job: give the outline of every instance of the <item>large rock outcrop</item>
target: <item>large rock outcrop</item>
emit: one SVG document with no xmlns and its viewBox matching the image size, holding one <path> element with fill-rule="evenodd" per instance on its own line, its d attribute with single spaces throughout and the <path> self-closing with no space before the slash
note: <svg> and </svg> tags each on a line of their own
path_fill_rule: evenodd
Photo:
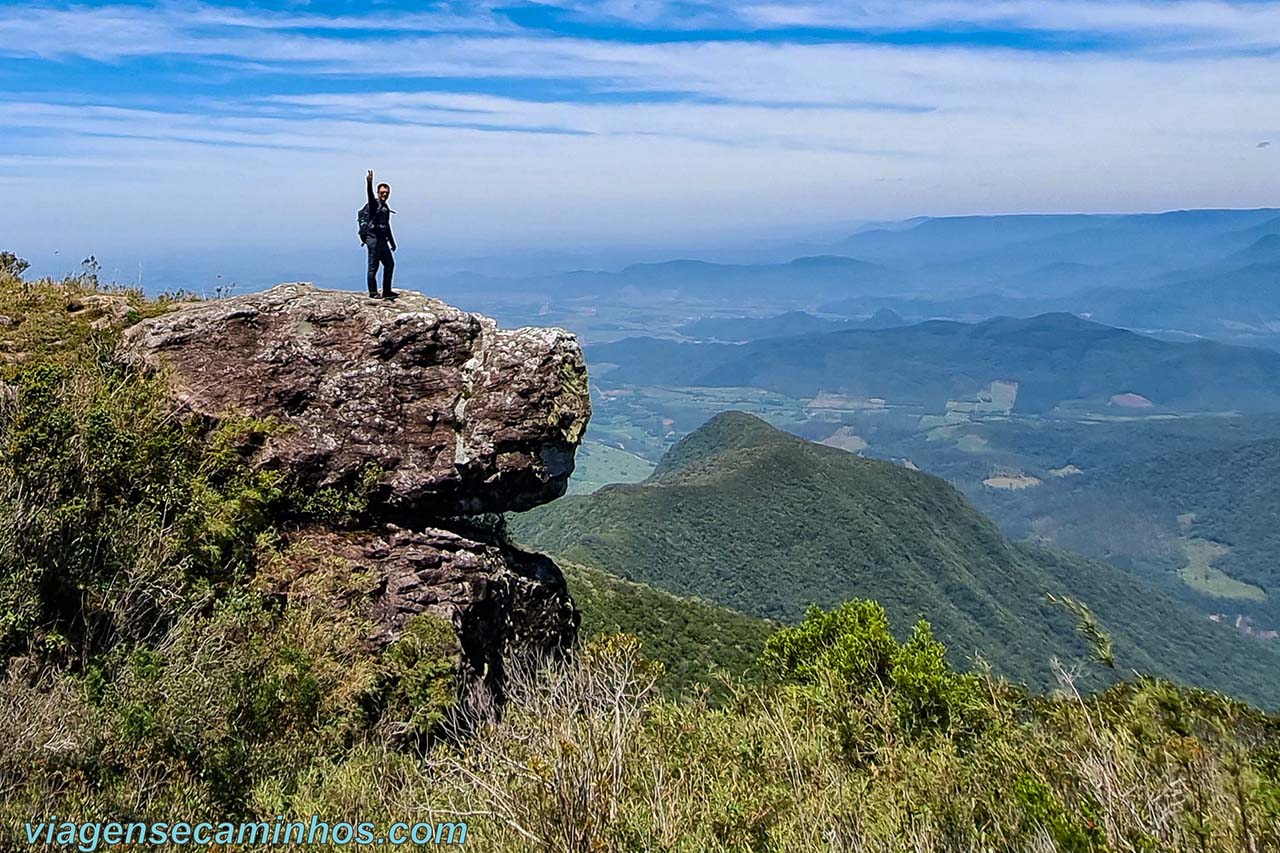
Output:
<svg viewBox="0 0 1280 853">
<path fill-rule="evenodd" d="M 360 482 L 370 464 L 382 471 L 373 499 L 398 519 L 527 509 L 563 495 L 590 412 L 585 367 L 575 336 L 555 328 L 498 329 L 494 321 L 417 294 L 403 293 L 397 301 L 375 301 L 354 293 L 319 290 L 307 284 L 285 284 L 261 293 L 191 305 L 128 329 L 123 340 L 125 355 L 150 367 L 170 370 L 178 400 L 193 412 L 214 419 L 233 413 L 281 420 L 287 428 L 273 433 L 253 455 L 254 466 L 289 470 L 306 485 L 349 487 Z"/>
<path fill-rule="evenodd" d="M 376 301 L 348 292 L 323 291 L 307 284 L 284 284 L 261 293 L 187 305 L 129 328 L 122 337 L 122 358 L 168 377 L 176 405 L 211 427 L 232 415 L 280 421 L 260 443 L 242 449 L 252 467 L 286 470 L 304 487 L 362 488 L 371 500 L 367 530 L 307 528 L 290 535 L 288 554 L 315 561 L 340 560 L 355 573 L 376 577 L 369 604 L 375 627 L 368 640 L 379 647 L 394 642 L 414 615 L 429 614 L 449 619 L 457 631 L 463 680 L 499 689 L 505 661 L 516 653 L 548 654 L 568 647 L 576 637 L 578 617 L 559 568 L 548 558 L 518 550 L 506 538 L 503 525 L 479 514 L 526 509 L 563 495 L 590 413 L 586 371 L 577 338 L 559 329 L 500 330 L 493 321 L 421 295 L 404 292 L 397 301 Z M 300 577 L 309 567 L 295 564 L 289 569 Z M 370 466 L 376 467 L 376 485 L 369 487 Z"/>
</svg>

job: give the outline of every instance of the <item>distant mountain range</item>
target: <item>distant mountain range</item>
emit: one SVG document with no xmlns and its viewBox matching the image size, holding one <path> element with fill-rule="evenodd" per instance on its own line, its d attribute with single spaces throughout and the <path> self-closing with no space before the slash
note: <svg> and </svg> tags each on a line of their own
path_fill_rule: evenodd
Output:
<svg viewBox="0 0 1280 853">
<path fill-rule="evenodd" d="M 697 304 L 754 313 L 806 310 L 860 321 L 884 308 L 912 322 L 928 319 L 978 320 L 998 315 L 1025 317 L 1048 312 L 1069 312 L 1137 330 L 1280 348 L 1280 209 L 1186 210 L 1158 214 L 969 216 L 916 219 L 861 231 L 827 247 L 804 247 L 807 253 L 786 262 L 733 264 L 688 258 L 631 265 L 616 271 L 584 270 L 509 279 L 463 272 L 435 278 L 429 286 L 443 294 L 474 301 L 479 293 L 538 304 Z M 693 335 L 702 339 L 741 340 L 720 335 Z M 723 316 L 720 309 L 703 316 Z"/>
<path fill-rule="evenodd" d="M 1280 346 L 1280 234 L 1262 238 L 1222 263 L 1166 274 L 1145 282 L 1142 288 L 1093 287 L 1064 297 L 1023 297 L 989 292 L 961 297 L 897 297 L 857 296 L 821 304 L 822 312 L 859 317 L 873 311 L 891 310 L 906 318 L 940 317 L 974 319 L 995 315 L 1028 316 L 1050 311 L 1069 311 L 1111 324 L 1139 330 L 1175 332 L 1244 344 L 1255 343 L 1270 347 Z"/>
<path fill-rule="evenodd" d="M 744 342 L 769 338 L 819 334 L 856 328 L 873 329 L 891 328 L 908 324 L 897 313 L 887 309 L 881 309 L 865 320 L 823 318 L 803 311 L 794 311 L 766 318 L 728 317 L 705 318 L 677 327 L 676 331 L 686 337 L 698 340 L 716 342 Z"/>
<path fill-rule="evenodd" d="M 894 625 L 906 628 L 920 615 L 930 620 L 958 663 L 980 654 L 1000 671 L 1043 687 L 1051 683 L 1047 665 L 1052 656 L 1085 654 L 1071 615 L 1046 601 L 1046 594 L 1071 595 L 1084 600 L 1113 635 L 1120 665 L 1237 693 L 1273 705 L 1280 700 L 1280 654 L 1211 622 L 1155 587 L 1109 565 L 1010 542 L 956 490 L 935 477 L 801 440 L 748 415 L 730 412 L 716 417 L 673 447 L 650 479 L 640 484 L 608 486 L 588 496 L 567 497 L 509 519 L 518 540 L 562 558 L 684 595 L 694 595 L 755 616 L 794 622 L 812 602 L 829 607 L 856 596 L 882 601 Z"/>
<path fill-rule="evenodd" d="M 1280 234 L 1280 209 L 1192 210 L 1155 214 L 966 216 L 918 219 L 862 231 L 817 253 L 811 252 L 784 263 L 735 264 L 686 259 L 632 265 L 617 271 L 585 270 L 513 279 L 462 273 L 436 279 L 441 286 L 511 292 L 528 291 L 542 298 L 619 295 L 629 290 L 643 294 L 678 293 L 682 296 L 734 300 L 750 297 L 830 300 L 869 295 L 932 297 L 987 291 L 1025 298 L 1050 298 L 1095 287 L 1143 287 L 1159 285 L 1161 276 L 1223 265 L 1236 267 L 1274 259 L 1269 238 Z"/>
<path fill-rule="evenodd" d="M 1159 272 L 1204 264 L 1246 247 L 1265 234 L 1280 232 L 1280 209 L 1247 210 L 1185 210 L 1157 214 L 968 216 L 928 219 L 903 230 L 873 230 L 855 234 L 839 246 L 845 253 L 884 265 L 928 270 L 944 268 L 992 276 L 993 283 L 1003 278 L 1010 279 L 1062 263 L 1099 269 L 1145 269 L 1152 278 Z"/>
<path fill-rule="evenodd" d="M 545 276 L 517 279 L 506 279 L 463 273 L 441 278 L 432 283 L 447 293 L 483 291 L 507 294 L 533 294 L 535 299 L 628 298 L 642 300 L 673 298 L 721 301 L 740 306 L 745 300 L 777 300 L 782 293 L 789 299 L 813 301 L 851 294 L 887 294 L 900 292 L 910 284 L 907 276 L 881 265 L 846 256 L 826 255 L 801 257 L 777 264 L 726 264 L 687 259 L 630 265 L 618 271 L 574 271 Z"/>
<path fill-rule="evenodd" d="M 1258 264 L 1264 264 L 1271 265 L 1280 264 L 1280 232 L 1280 223 L 1267 223 L 1276 228 L 1276 232 L 1264 234 L 1247 247 L 1230 255 L 1225 261 L 1230 264 L 1239 264 L 1243 266 Z"/>
<path fill-rule="evenodd" d="M 773 296 L 781 289 L 796 289 L 799 295 L 817 295 L 834 291 L 882 292 L 901 286 L 904 278 L 883 266 L 850 257 L 834 256 L 800 257 L 787 263 L 766 265 L 733 265 L 684 260 L 630 266 L 617 273 L 577 272 L 567 273 L 559 277 L 559 292 L 566 297 L 590 295 L 608 289 L 634 289 L 648 293 L 673 290 L 687 297 L 720 297 L 735 292 L 739 298 Z"/>
<path fill-rule="evenodd" d="M 1228 333 L 1252 328 L 1280 332 L 1280 257 L 1270 262 L 1255 262 L 1239 268 L 1209 272 L 1149 290 L 1130 292 L 1091 292 L 1081 295 L 1080 302 L 1099 321 L 1134 327 L 1198 330 L 1208 333 Z"/>
<path fill-rule="evenodd" d="M 1076 231 L 1066 230 L 1021 242 L 999 242 L 986 260 L 961 251 L 951 265 L 938 274 L 965 280 L 974 271 L 990 267 L 992 277 L 970 289 L 987 291 L 950 297 L 941 282 L 915 288 L 915 294 L 884 295 L 856 294 L 822 304 L 822 311 L 857 316 L 879 309 L 894 310 L 909 319 L 940 317 L 971 320 L 999 314 L 1027 316 L 1047 311 L 1069 311 L 1115 325 L 1142 330 L 1180 332 L 1234 342 L 1280 347 L 1280 215 L 1273 209 L 1250 211 L 1190 211 L 1152 216 L 1123 217 Z M 896 243 L 924 252 L 928 237 L 937 236 L 942 247 L 993 224 L 983 217 L 927 222 L 912 230 L 914 242 L 899 237 Z M 1032 225 L 999 217 L 1016 235 Z M 885 264 L 898 256 L 895 252 L 871 252 L 867 254 Z M 1059 224 L 1074 227 L 1081 221 L 1068 216 Z M 1053 223 L 1035 223 L 1035 231 L 1045 231 Z"/>
<path fill-rule="evenodd" d="M 587 347 L 588 362 L 619 365 L 606 374 L 609 385 L 756 387 L 801 398 L 824 394 L 924 407 L 926 411 L 943 412 L 949 401 L 977 400 L 993 382 L 1017 383 L 1013 411 L 1040 413 L 1071 402 L 1101 410 L 1280 411 L 1280 353 L 1208 342 L 1172 343 L 1059 313 L 1025 319 L 997 318 L 974 324 L 940 321 L 880 330 L 859 329 L 760 340 L 742 345 L 682 342 L 650 338 L 635 338 Z"/>
</svg>

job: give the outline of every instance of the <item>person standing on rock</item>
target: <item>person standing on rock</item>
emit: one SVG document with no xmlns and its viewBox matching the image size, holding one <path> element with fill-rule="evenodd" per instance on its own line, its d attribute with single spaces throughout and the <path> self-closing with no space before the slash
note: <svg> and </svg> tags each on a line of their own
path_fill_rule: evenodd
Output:
<svg viewBox="0 0 1280 853">
<path fill-rule="evenodd" d="M 379 264 L 383 267 L 382 298 L 391 300 L 398 295 L 392 291 L 392 282 L 395 263 L 393 253 L 397 248 L 390 224 L 390 215 L 395 212 L 387 205 L 391 185 L 379 182 L 375 198 L 374 172 L 370 169 L 367 173 L 367 205 L 359 212 L 360 237 L 368 252 L 367 281 L 368 295 L 372 298 L 379 298 L 376 275 Z"/>
</svg>

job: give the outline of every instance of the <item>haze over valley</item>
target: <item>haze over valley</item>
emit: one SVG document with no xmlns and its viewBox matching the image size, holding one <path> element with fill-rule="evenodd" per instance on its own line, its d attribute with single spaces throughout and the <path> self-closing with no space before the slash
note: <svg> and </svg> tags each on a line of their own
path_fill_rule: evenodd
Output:
<svg viewBox="0 0 1280 853">
<path fill-rule="evenodd" d="M 1280 208 L 1188 210 L 1146 214 L 1069 214 L 931 217 L 851 226 L 841 238 L 836 223 L 807 242 L 794 237 L 703 251 L 702 256 L 623 263 L 627 248 L 613 249 L 615 267 L 580 268 L 571 254 L 475 259 L 448 273 L 415 248 L 401 252 L 402 282 L 513 326 L 559 326 L 574 332 L 585 347 L 593 413 L 569 491 L 585 495 L 607 484 L 644 481 L 675 444 L 723 411 L 747 411 L 803 439 L 938 476 L 955 486 L 1014 538 L 1064 547 L 1150 580 L 1203 616 L 1237 625 L 1242 634 L 1269 642 L 1280 627 L 1280 584 L 1267 519 L 1280 500 L 1269 472 L 1279 463 L 1269 441 L 1280 438 Z M 229 273 L 206 296 L 254 291 Z M 328 268 L 315 276 L 321 284 L 341 284 L 345 276 Z M 1233 523 L 1229 506 L 1255 507 Z"/>
<path fill-rule="evenodd" d="M 778 262 L 738 264 L 685 260 L 633 265 L 614 272 L 575 271 L 521 278 L 453 274 L 438 284 L 514 323 L 555 323 L 574 330 L 586 345 L 594 413 L 570 491 L 587 494 L 608 483 L 643 481 L 676 443 L 724 410 L 748 411 L 801 438 L 941 477 L 960 489 L 1012 537 L 1071 549 L 1152 581 L 1202 615 L 1238 626 L 1241 634 L 1270 643 L 1280 625 L 1280 600 L 1267 519 L 1280 501 L 1271 472 L 1277 462 L 1270 441 L 1280 435 L 1280 209 L 1183 211 L 1152 215 L 967 217 L 915 220 L 865 228 L 815 254 Z M 1230 506 L 1255 507 L 1235 517 Z"/>
</svg>

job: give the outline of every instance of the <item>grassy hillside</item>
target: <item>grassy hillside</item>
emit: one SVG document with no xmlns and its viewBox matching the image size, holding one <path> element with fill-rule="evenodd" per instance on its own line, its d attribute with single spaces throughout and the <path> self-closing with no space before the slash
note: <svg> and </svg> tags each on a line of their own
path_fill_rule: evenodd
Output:
<svg viewBox="0 0 1280 853">
<path fill-rule="evenodd" d="M 1082 598 L 1115 635 L 1117 655 L 1125 665 L 1223 689 L 1272 704 L 1280 703 L 1280 656 L 1259 645 L 1247 643 L 1147 584 L 1108 565 L 1012 544 L 957 491 L 936 478 L 800 440 L 742 413 L 725 413 L 679 443 L 644 484 L 609 486 L 590 496 L 567 498 L 510 519 L 515 536 L 533 547 L 683 595 L 697 595 L 748 614 L 794 622 L 811 603 L 830 607 L 855 596 L 880 600 L 896 624 L 908 625 L 921 615 L 929 619 L 959 662 L 979 653 L 1006 674 L 1041 685 L 1048 683 L 1049 658 L 1083 653 L 1071 615 L 1045 601 L 1046 593 Z"/>
<path fill-rule="evenodd" d="M 1019 382 L 1015 411 L 1038 413 L 1075 400 L 1094 408 L 1106 408 L 1114 395 L 1141 394 L 1153 407 L 1185 411 L 1280 410 L 1280 354 L 1205 342 L 1189 344 L 1170 343 L 1062 314 L 1048 314 L 1028 319 L 998 318 L 975 324 L 939 321 L 882 330 L 850 330 L 826 334 L 763 340 L 739 346 L 638 339 L 588 347 L 587 360 L 621 365 L 607 376 L 611 384 L 735 387 L 755 387 L 796 396 L 811 396 L 823 392 L 888 399 L 891 404 L 921 405 L 940 412 L 948 400 L 971 400 L 995 379 Z"/>
<path fill-rule="evenodd" d="M 586 642 L 596 637 L 621 632 L 637 637 L 642 643 L 645 656 L 662 663 L 665 671 L 660 685 L 673 696 L 696 686 L 707 686 L 715 696 L 724 692 L 717 673 L 740 678 L 752 671 L 767 638 L 778 626 L 774 622 L 746 615 L 693 598 L 675 596 L 663 590 L 630 581 L 587 566 L 565 562 L 562 566 L 575 602 L 582 614 L 581 637 Z"/>
</svg>

